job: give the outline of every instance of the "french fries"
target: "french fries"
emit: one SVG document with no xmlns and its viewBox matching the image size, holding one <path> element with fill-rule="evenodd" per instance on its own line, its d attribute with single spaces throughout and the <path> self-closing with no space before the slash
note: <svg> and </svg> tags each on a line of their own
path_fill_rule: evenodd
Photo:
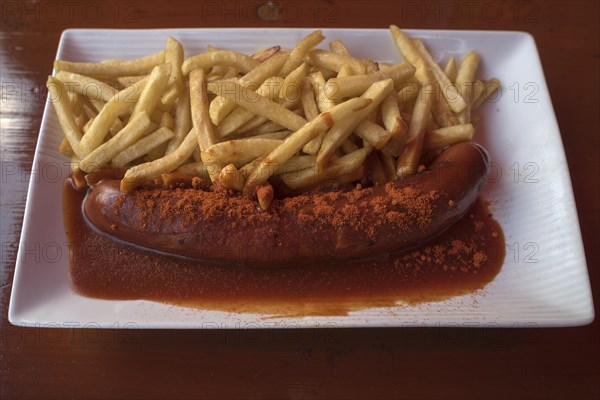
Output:
<svg viewBox="0 0 600 400">
<path fill-rule="evenodd" d="M 300 129 L 307 122 L 305 119 L 266 97 L 260 95 L 248 88 L 245 88 L 237 83 L 233 82 L 222 82 L 218 83 L 208 83 L 208 90 L 218 95 L 234 102 L 249 111 L 257 115 L 263 116 L 293 131 Z"/>
<path fill-rule="evenodd" d="M 196 69 L 190 73 L 190 103 L 192 106 L 192 119 L 193 125 L 198 142 L 200 150 L 203 151 L 217 142 L 215 128 L 209 118 L 208 101 L 208 95 L 206 87 L 206 80 L 204 71 L 201 69 Z"/>
<path fill-rule="evenodd" d="M 228 136 L 253 118 L 256 114 L 242 107 L 238 107 L 231 112 L 219 125 L 219 135 L 222 137 Z M 257 91 L 257 94 L 270 100 L 273 101 L 279 98 L 280 91 L 283 84 L 283 78 L 275 77 L 266 79 Z"/>
<path fill-rule="evenodd" d="M 148 153 L 153 149 L 170 139 L 174 136 L 173 131 L 166 127 L 162 127 L 147 136 L 146 136 L 117 154 L 113 159 L 111 163 L 113 167 L 120 168 L 124 167 L 132 161 Z"/>
<path fill-rule="evenodd" d="M 119 116 L 132 112 L 141 94 L 141 92 L 146 83 L 147 78 L 144 79 L 122 90 L 112 97 L 101 110 L 94 120 L 89 129 L 81 140 L 80 146 L 86 155 L 92 151 L 101 144 L 108 133 L 110 128 Z"/>
<path fill-rule="evenodd" d="M 55 60 L 54 65 L 54 69 L 59 72 L 64 71 L 70 72 L 98 79 L 108 78 L 113 79 L 124 76 L 128 76 L 143 75 L 148 73 L 155 67 L 165 62 L 165 50 L 162 51 L 136 59 L 124 61 L 120 60 L 111 60 L 98 63 L 79 63 L 60 60 Z"/>
<path fill-rule="evenodd" d="M 132 60 L 111 60 L 95 64 L 55 60 L 56 77 L 48 77 L 47 87 L 64 134 L 59 151 L 69 157 L 80 187 L 95 181 L 107 171 L 119 171 L 122 191 L 127 192 L 145 184 L 198 185 L 198 177 L 257 198 L 260 209 L 267 210 L 281 184 L 292 190 L 303 190 L 322 183 L 367 181 L 373 184 L 383 184 L 418 172 L 449 145 L 474 139 L 478 118 L 470 115 L 500 88 L 498 79 L 476 79 L 480 56 L 473 51 L 461 59 L 451 57 L 441 67 L 421 40 L 411 38 L 392 24 L 389 35 L 405 61 L 379 64 L 353 55 L 351 46 L 339 40 L 329 42 L 330 51 L 317 48 L 325 39 L 321 31 L 311 32 L 288 50 L 277 45 L 249 54 L 208 46 L 207 51 L 184 59 L 183 45 L 173 38 L 167 38 L 164 50 Z"/>
<path fill-rule="evenodd" d="M 373 83 L 363 94 L 360 98 L 366 99 L 370 99 L 371 103 L 364 108 L 355 112 L 347 117 L 343 119 L 338 120 L 334 125 L 327 133 L 324 138 L 317 156 L 317 163 L 324 167 L 328 163 L 336 150 L 350 134 L 355 127 L 370 113 L 377 108 L 393 89 L 393 82 L 391 78 Z"/>
<path fill-rule="evenodd" d="M 184 163 L 192 154 L 195 149 L 198 145 L 195 133 L 192 130 L 186 137 L 179 147 L 173 152 L 163 157 L 153 161 L 131 167 L 126 172 L 124 177 L 121 181 L 120 190 L 124 192 L 130 191 L 141 185 L 145 182 L 155 179 L 165 172 L 170 172 L 174 170 Z"/>
<path fill-rule="evenodd" d="M 117 155 L 125 148 L 134 143 L 143 136 L 147 129 L 151 126 L 151 121 L 144 111 L 131 119 L 125 127 L 115 136 L 108 141 L 97 148 L 80 161 L 79 168 L 85 172 L 92 172 L 102 167 Z"/>
<path fill-rule="evenodd" d="M 231 140 L 218 143 L 201 152 L 201 157 L 203 162 L 208 165 L 213 164 L 237 164 L 237 168 L 259 157 L 264 157 L 282 144 L 282 141 L 275 139 L 249 138 L 245 139 Z"/>
<path fill-rule="evenodd" d="M 462 112 L 468 105 L 460 93 L 431 55 L 425 47 L 422 41 L 416 39 L 415 43 L 417 50 L 421 56 L 427 68 L 429 68 L 442 91 L 442 94 L 448 103 L 453 112 L 458 113 Z"/>
<path fill-rule="evenodd" d="M 286 62 L 281 69 L 280 76 L 284 77 L 290 74 L 294 70 L 301 65 L 306 54 L 314 47 L 324 40 L 325 38 L 320 30 L 318 30 L 313 32 L 298 42 L 296 46 L 292 51 L 289 56 Z"/>
<path fill-rule="evenodd" d="M 334 124 L 344 120 L 354 113 L 363 109 L 374 101 L 368 98 L 354 98 L 338 105 L 326 112 L 322 113 L 315 119 L 304 125 L 290 136 L 279 146 L 270 153 L 259 165 L 249 178 L 244 187 L 244 193 L 251 193 L 261 184 L 265 182 L 273 173 L 275 169 L 288 160 L 296 153 L 307 143 L 333 126 Z"/>
<path fill-rule="evenodd" d="M 246 73 L 257 67 L 260 63 L 251 57 L 238 52 L 230 51 L 219 50 L 215 51 L 204 53 L 191 57 L 184 61 L 182 65 L 182 72 L 186 77 L 193 70 L 199 68 L 204 69 L 205 71 L 214 66 L 222 66 L 231 67 Z"/>
<path fill-rule="evenodd" d="M 451 127 L 441 128 L 426 132 L 423 141 L 423 146 L 422 151 L 427 152 L 434 150 L 441 149 L 456 143 L 472 140 L 474 133 L 474 128 L 472 124 L 466 124 L 462 125 L 456 125 Z"/>
<path fill-rule="evenodd" d="M 71 72 L 65 71 L 59 71 L 56 76 L 57 79 L 64 83 L 67 87 L 72 87 L 75 93 L 78 93 L 91 99 L 96 99 L 105 101 L 109 101 L 118 91 L 117 89 L 97 79 Z"/>
<path fill-rule="evenodd" d="M 67 91 L 63 83 L 59 80 L 50 76 L 47 81 L 47 86 L 58 116 L 59 122 L 63 130 L 64 135 L 68 142 L 71 149 L 78 158 L 84 158 L 85 154 L 86 154 L 81 147 L 82 133 L 75 120 L 71 106 L 67 95 Z"/>
<path fill-rule="evenodd" d="M 397 85 L 413 75 L 416 69 L 410 64 L 406 63 L 401 63 L 386 69 L 366 74 L 355 75 L 347 76 L 340 78 L 339 77 L 330 79 L 325 86 L 324 90 L 327 97 L 332 100 L 339 100 L 348 97 L 352 97 L 360 95 L 371 85 L 379 81 L 390 79 Z"/>
<path fill-rule="evenodd" d="M 432 101 L 431 90 L 431 84 L 424 84 L 421 89 L 416 101 L 407 134 L 407 142 L 402 152 L 399 156 L 396 171 L 399 178 L 408 175 L 416 174 L 421 153 L 426 124 L 431 108 Z"/>
<path fill-rule="evenodd" d="M 256 88 L 262 84 L 267 78 L 277 75 L 288 57 L 288 54 L 283 52 L 279 52 L 261 63 L 255 68 L 239 79 L 237 83 L 245 88 L 247 87 Z M 209 108 L 210 118 L 215 125 L 219 125 L 222 121 L 236 106 L 235 102 L 218 96 L 211 103 Z"/>
</svg>

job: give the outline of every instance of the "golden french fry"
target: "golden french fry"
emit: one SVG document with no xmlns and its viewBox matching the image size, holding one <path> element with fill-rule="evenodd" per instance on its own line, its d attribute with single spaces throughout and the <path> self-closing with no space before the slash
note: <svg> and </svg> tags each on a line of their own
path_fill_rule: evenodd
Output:
<svg viewBox="0 0 600 400">
<path fill-rule="evenodd" d="M 256 168 L 260 163 L 262 161 L 263 157 L 258 157 L 248 163 L 244 165 L 239 169 L 239 173 L 242 175 L 244 183 L 246 180 Z"/>
<path fill-rule="evenodd" d="M 163 173 L 172 171 L 176 169 L 188 159 L 189 159 L 198 144 L 195 132 L 191 131 L 178 148 L 177 150 L 163 157 L 153 161 L 131 167 L 126 172 L 124 177 L 121 181 L 120 188 L 121 192 L 128 192 L 143 184 L 144 182 L 153 180 L 158 177 Z"/>
<path fill-rule="evenodd" d="M 258 187 L 256 193 L 259 205 L 259 206 L 263 211 L 269 208 L 274 198 L 274 190 L 271 184 L 267 183 Z"/>
<path fill-rule="evenodd" d="M 269 120 L 263 116 L 256 115 L 249 121 L 239 128 L 237 134 L 243 134 L 248 137 L 250 131 L 254 134 L 265 133 L 272 132 L 276 130 L 282 130 L 286 128 Z M 291 111 L 298 115 L 303 116 L 303 112 L 302 108 L 291 109 Z"/>
<path fill-rule="evenodd" d="M 249 177 L 244 187 L 244 193 L 253 193 L 257 187 L 267 181 L 277 168 L 288 160 L 304 146 L 310 140 L 326 131 L 333 123 L 331 116 L 327 113 L 325 113 L 306 124 L 287 138 L 283 143 L 272 150 L 261 162 Z"/>
<path fill-rule="evenodd" d="M 218 177 L 218 181 L 226 188 L 234 190 L 240 192 L 243 190 L 245 180 L 243 176 L 234 164 L 228 164 L 221 170 Z"/>
<path fill-rule="evenodd" d="M 340 78 L 338 77 L 330 79 L 325 86 L 324 91 L 328 98 L 334 100 L 339 100 L 343 98 L 357 96 L 363 93 L 369 86 L 378 81 L 389 79 L 393 80 L 395 85 L 402 82 L 414 74 L 415 69 L 410 63 L 406 63 L 397 64 L 387 69 L 365 74 L 348 76 Z"/>
<path fill-rule="evenodd" d="M 431 73 L 422 56 L 415 46 L 411 38 L 409 37 L 395 25 L 391 25 L 389 29 L 395 44 L 399 51 L 406 60 L 416 68 L 415 75 L 420 83 L 424 84 L 427 83 L 431 83 L 433 78 Z"/>
<path fill-rule="evenodd" d="M 492 78 L 485 83 L 484 88 L 480 96 L 474 99 L 472 106 L 472 110 L 479 108 L 489 97 L 499 89 L 501 84 L 499 80 L 495 78 Z"/>
<path fill-rule="evenodd" d="M 354 75 L 351 69 L 348 65 L 344 65 L 340 70 L 336 76 L 336 78 L 341 78 L 349 76 Z"/>
<path fill-rule="evenodd" d="M 72 163 L 72 170 L 71 177 L 72 181 L 77 189 L 82 189 L 88 186 L 87 180 L 87 176 L 76 166 L 75 167 Z"/>
<path fill-rule="evenodd" d="M 101 144 L 108 133 L 110 128 L 118 117 L 132 111 L 136 104 L 147 81 L 146 78 L 124 89 L 111 98 L 101 110 L 81 141 L 81 148 L 85 155 L 87 155 Z"/>
<path fill-rule="evenodd" d="M 338 73 L 344 65 L 350 65 L 353 71 L 360 74 L 365 73 L 365 67 L 361 61 L 351 56 L 339 54 L 324 50 L 313 49 L 307 53 L 304 59 L 308 63 L 317 67 L 326 69 Z"/>
<path fill-rule="evenodd" d="M 473 95 L 473 83 L 476 71 L 480 61 L 480 56 L 472 50 L 461 62 L 458 69 L 455 85 L 456 85 L 461 95 L 467 101 L 467 107 L 457 116 L 462 123 L 469 123 L 471 110 L 469 103 Z"/>
<path fill-rule="evenodd" d="M 181 70 L 184 58 L 184 49 L 180 42 L 171 37 L 168 37 L 166 42 L 165 63 L 171 63 L 171 75 L 169 81 L 169 85 L 173 85 L 178 96 L 182 96 L 185 88 L 185 84 Z"/>
<path fill-rule="evenodd" d="M 471 50 L 464 58 L 461 62 L 457 72 L 456 81 L 456 86 L 461 94 L 463 98 L 467 99 L 471 98 L 472 86 L 477 68 L 478 68 L 480 60 L 480 56 Z"/>
<path fill-rule="evenodd" d="M 117 154 L 111 161 L 112 166 L 120 168 L 125 166 L 132 161 L 142 156 L 158 146 L 172 138 L 174 136 L 174 132 L 168 128 L 162 127 L 152 133 L 142 138 Z"/>
<path fill-rule="evenodd" d="M 67 90 L 67 93 L 73 116 L 76 123 L 81 130 L 89 120 L 97 115 L 97 113 L 91 105 L 90 105 L 88 100 L 80 94 L 73 91 L 69 91 L 68 87 L 65 86 Z"/>
<path fill-rule="evenodd" d="M 354 128 L 353 132 L 359 137 L 366 141 L 371 145 L 377 149 L 380 150 L 386 146 L 390 139 L 392 134 L 379 125 L 375 123 L 368 120 L 363 120 L 359 125 Z"/>
<path fill-rule="evenodd" d="M 320 112 L 328 111 L 336 105 L 335 101 L 328 98 L 325 92 L 326 82 L 321 72 L 317 72 L 309 77 L 311 78 L 318 108 Z"/>
<path fill-rule="evenodd" d="M 255 189 L 261 184 L 267 181 L 277 167 L 287 161 L 307 143 L 333 126 L 334 121 L 340 121 L 348 117 L 352 114 L 363 109 L 371 103 L 372 99 L 362 98 L 355 98 L 349 100 L 334 107 L 327 112 L 320 114 L 318 117 L 304 125 L 287 138 L 281 145 L 276 148 L 267 156 L 263 160 L 248 179 L 244 187 L 244 193 L 254 193 Z"/>
<path fill-rule="evenodd" d="M 284 183 L 292 189 L 299 189 L 312 186 L 352 172 L 361 166 L 372 149 L 369 145 L 354 152 L 350 153 L 330 162 L 326 167 L 320 169 L 316 163 L 313 167 L 297 171 L 279 175 Z"/>
<path fill-rule="evenodd" d="M 412 102 L 417 96 L 419 92 L 420 88 L 420 83 L 410 82 L 403 86 L 398 92 L 398 96 L 399 104 L 405 105 Z"/>
<path fill-rule="evenodd" d="M 80 142 L 82 139 L 82 132 L 74 118 L 71 105 L 69 101 L 67 91 L 63 83 L 56 78 L 49 76 L 46 84 L 48 89 L 61 126 L 66 139 L 67 139 L 72 150 L 78 158 L 83 158 L 86 154 L 81 147 Z"/>
<path fill-rule="evenodd" d="M 200 161 L 184 164 L 178 167 L 176 171 L 183 174 L 191 176 L 196 176 L 201 177 L 205 179 L 209 179 L 209 174 L 208 169 L 205 164 Z"/>
<path fill-rule="evenodd" d="M 174 84 L 169 87 L 167 83 L 168 88 L 160 98 L 160 101 L 157 103 L 156 108 L 164 112 L 170 112 L 180 96 L 178 90 Z"/>
<path fill-rule="evenodd" d="M 328 111 L 335 106 L 335 102 L 327 97 L 324 90 L 325 86 L 325 80 L 321 72 L 313 73 L 310 78 L 312 82 L 313 88 L 315 94 L 318 111 L 323 112 Z M 304 146 L 303 151 L 308 154 L 317 154 L 321 146 L 324 135 L 319 135 Z"/>
<path fill-rule="evenodd" d="M 253 113 L 259 115 L 263 116 L 293 131 L 300 129 L 307 121 L 300 116 L 278 104 L 237 83 L 231 82 L 220 82 L 218 83 L 208 83 L 208 90 L 220 96 L 233 101 Z"/>
<path fill-rule="evenodd" d="M 82 171 L 91 172 L 101 168 L 119 153 L 123 149 L 134 143 L 143 136 L 151 125 L 151 121 L 144 111 L 136 116 L 131 118 L 127 125 L 116 135 L 108 141 L 95 149 L 83 159 L 79 162 L 79 167 Z"/>
<path fill-rule="evenodd" d="M 353 129 L 370 113 L 379 106 L 382 102 L 394 88 L 393 80 L 391 79 L 375 82 L 364 92 L 360 98 L 365 99 L 370 99 L 371 103 L 364 108 L 356 111 L 352 114 L 341 120 L 336 120 L 332 128 L 328 131 L 324 137 L 319 151 L 317 157 L 317 163 L 322 166 L 328 163 L 331 159 L 334 153 L 342 144 L 347 137 L 351 134 Z"/>
<path fill-rule="evenodd" d="M 206 164 L 221 164 L 226 165 L 232 163 L 239 167 L 256 158 L 263 157 L 267 155 L 284 142 L 281 140 L 257 138 L 247 138 L 243 139 L 231 140 L 214 144 L 201 152 L 201 159 Z"/>
<path fill-rule="evenodd" d="M 98 63 L 72 62 L 60 60 L 55 60 L 53 68 L 57 71 L 64 71 L 71 72 L 99 79 L 107 78 L 114 79 L 125 76 L 142 75 L 148 73 L 155 67 L 165 62 L 165 50 L 153 54 L 135 59 L 129 60 L 111 60 Z"/>
<path fill-rule="evenodd" d="M 453 126 L 441 128 L 426 132 L 424 138 L 422 151 L 425 152 L 438 149 L 461 142 L 473 140 L 474 128 L 472 124 L 462 124 Z"/>
<path fill-rule="evenodd" d="M 165 127 L 173 131 L 175 122 L 171 114 L 165 112 L 165 113 L 162 114 L 161 120 L 159 124 L 159 127 Z"/>
<path fill-rule="evenodd" d="M 381 114 L 383 123 L 385 127 L 388 131 L 393 132 L 400 131 L 404 125 L 398 104 L 398 96 L 396 92 L 390 92 L 385 99 L 381 102 Z"/>
<path fill-rule="evenodd" d="M 77 93 L 92 99 L 99 99 L 105 101 L 109 101 L 118 91 L 117 89 L 99 80 L 90 77 L 67 71 L 59 71 L 56 76 L 56 78 L 62 81 L 67 86 Z"/>
<path fill-rule="evenodd" d="M 301 84 L 303 80 L 307 75 L 309 70 L 308 64 L 302 63 L 301 65 L 289 73 L 285 78 L 280 89 L 279 98 L 283 100 L 283 106 L 288 109 L 296 106 L 300 102 L 301 96 Z"/>
<path fill-rule="evenodd" d="M 207 73 L 207 81 L 215 80 L 221 80 L 236 77 L 239 72 L 236 68 L 216 65 L 211 68 L 209 73 Z M 224 50 L 208 44 L 207 49 L 210 52 Z M 252 55 L 251 58 L 256 59 Z"/>
<path fill-rule="evenodd" d="M 450 57 L 444 69 L 444 72 L 448 78 L 451 82 L 455 82 L 457 74 L 457 66 L 455 57 Z"/>
<path fill-rule="evenodd" d="M 225 137 L 231 134 L 253 118 L 256 114 L 242 107 L 238 107 L 231 112 L 222 122 L 218 127 L 218 132 L 221 137 Z M 257 91 L 258 95 L 265 97 L 272 101 L 278 98 L 283 81 L 283 78 L 277 77 L 271 77 L 264 81 Z"/>
<path fill-rule="evenodd" d="M 182 93 L 182 94 L 177 103 L 175 111 L 174 132 L 174 137 L 169 142 L 165 150 L 165 154 L 168 154 L 174 151 L 178 148 L 192 128 L 191 103 L 191 90 L 192 84 L 190 84 L 190 92 L 185 86 Z M 192 79 L 190 73 L 190 82 Z M 198 108 L 196 111 L 199 112 Z"/>
<path fill-rule="evenodd" d="M 340 39 L 337 39 L 337 40 L 330 42 L 329 45 L 331 51 L 337 54 L 349 56 L 351 56 L 351 54 L 344 42 Z"/>
<path fill-rule="evenodd" d="M 208 108 L 209 106 L 206 80 L 206 76 L 203 70 L 200 69 L 190 72 L 190 92 L 192 121 L 197 138 L 200 150 L 203 151 L 217 142 L 216 130 L 210 119 Z"/>
<path fill-rule="evenodd" d="M 422 57 L 424 61 L 442 90 L 442 94 L 448 103 L 453 112 L 459 113 L 467 107 L 467 104 L 465 100 L 461 95 L 459 91 L 445 74 L 444 72 L 431 55 L 424 45 L 422 41 L 416 39 L 414 42 L 418 52 Z"/>
<path fill-rule="evenodd" d="M 275 54 L 280 51 L 281 47 L 279 46 L 272 46 L 272 47 L 259 50 L 259 51 L 251 55 L 251 59 L 252 58 L 261 63 L 265 61 L 271 57 Z"/>
<path fill-rule="evenodd" d="M 84 98 L 84 109 L 89 119 L 94 119 L 103 108 L 107 104 L 102 100 L 95 99 L 89 98 Z M 117 116 L 112 124 L 109 129 L 110 136 L 116 135 L 125 125 L 121 118 Z M 88 103 L 91 105 L 88 107 Z M 133 105 L 130 107 L 133 108 Z"/>
<path fill-rule="evenodd" d="M 437 124 L 443 127 L 452 126 L 460 123 L 457 115 L 453 113 L 448 104 L 443 96 L 439 94 L 439 85 L 435 85 L 438 92 L 436 92 L 433 100 L 431 112 L 433 117 Z M 462 111 L 465 112 L 466 109 Z"/>
<path fill-rule="evenodd" d="M 279 72 L 282 66 L 288 58 L 288 53 L 283 52 L 279 52 L 268 59 L 239 79 L 237 83 L 244 87 L 258 87 L 269 77 L 278 75 Z M 209 110 L 211 120 L 216 125 L 220 124 L 225 117 L 236 107 L 236 103 L 221 97 L 216 97 L 210 104 Z"/>
<path fill-rule="evenodd" d="M 382 118 L 386 130 L 390 133 L 390 138 L 387 144 L 382 150 L 384 153 L 396 157 L 399 155 L 406 141 L 407 129 L 407 125 L 402 118 L 398 104 L 398 96 L 396 92 L 392 91 L 381 104 Z"/>
<path fill-rule="evenodd" d="M 428 118 L 430 114 L 432 100 L 431 91 L 432 89 L 431 84 L 426 84 L 421 87 L 419 95 L 416 101 L 411 120 L 409 126 L 407 136 L 407 143 L 402 152 L 399 156 L 397 166 L 397 176 L 401 177 L 413 174 L 417 171 L 422 148 L 423 139 Z"/>
<path fill-rule="evenodd" d="M 218 50 L 199 54 L 191 57 L 190 57 L 183 62 L 182 67 L 182 72 L 186 77 L 193 70 L 199 68 L 203 69 L 206 73 L 212 66 L 224 66 L 231 67 L 246 73 L 257 67 L 260 63 L 256 60 L 244 54 L 237 52 L 225 50 Z"/>
<path fill-rule="evenodd" d="M 305 118 L 310 121 L 317 117 L 319 113 L 319 110 L 316 103 L 311 81 L 308 77 L 302 80 L 301 87 L 301 102 L 304 110 Z"/>
<path fill-rule="evenodd" d="M 473 82 L 471 97 L 469 100 L 471 107 L 475 99 L 479 98 L 483 92 L 485 87 L 485 83 L 481 80 L 477 80 Z"/>
<path fill-rule="evenodd" d="M 325 38 L 320 30 L 316 30 L 305 37 L 297 43 L 295 47 L 290 54 L 286 62 L 283 66 L 280 72 L 280 76 L 284 77 L 291 73 L 295 69 L 299 67 L 302 63 L 304 58 L 309 51 L 324 40 Z"/>
<path fill-rule="evenodd" d="M 157 105 L 159 103 L 161 94 L 167 86 L 172 67 L 171 64 L 161 64 L 152 70 L 140 95 L 139 99 L 132 112 L 132 117 L 134 117 L 143 111 L 148 115 L 150 115 Z"/>
<path fill-rule="evenodd" d="M 66 137 L 63 137 L 63 138 L 59 147 L 59 152 L 64 155 L 68 156 L 72 156 L 75 154 L 74 153 Z"/>
</svg>

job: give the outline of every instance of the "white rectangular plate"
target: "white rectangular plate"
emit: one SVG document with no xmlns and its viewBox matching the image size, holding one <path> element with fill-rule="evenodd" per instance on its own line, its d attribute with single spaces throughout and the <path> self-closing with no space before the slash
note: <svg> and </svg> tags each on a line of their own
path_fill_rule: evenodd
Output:
<svg viewBox="0 0 600 400">
<path fill-rule="evenodd" d="M 570 326 L 589 324 L 594 317 L 590 285 L 568 169 L 556 120 L 535 43 L 529 34 L 517 32 L 446 31 L 414 30 L 408 33 L 424 40 L 438 60 L 445 61 L 451 56 L 464 57 L 471 49 L 481 54 L 482 64 L 478 75 L 484 78 L 498 77 L 503 83 L 501 93 L 480 111 L 481 123 L 475 139 L 490 151 L 494 164 L 484 197 L 490 201 L 496 218 L 504 229 L 507 245 L 505 263 L 497 277 L 483 289 L 472 294 L 413 306 L 399 304 L 395 307 L 367 309 L 336 317 L 269 318 L 258 314 L 240 314 L 179 307 L 147 301 L 110 301 L 82 297 L 72 292 L 67 281 L 68 253 L 62 215 L 62 183 L 68 172 L 68 160 L 57 151 L 62 134 L 51 104 L 46 104 L 34 160 L 34 170 L 30 183 L 9 311 L 9 320 L 15 325 L 66 327 L 193 328 L 352 327 L 391 326 L 479 326 L 483 327 Z M 72 61 L 96 61 L 143 56 L 163 48 L 166 38 L 171 35 L 183 43 L 187 56 L 204 51 L 208 45 L 248 52 L 275 44 L 290 47 L 312 30 L 305 29 L 170 29 L 166 30 L 66 30 L 60 40 L 57 58 Z M 343 39 L 357 56 L 382 61 L 402 60 L 387 30 L 323 29 L 327 40 Z"/>
</svg>

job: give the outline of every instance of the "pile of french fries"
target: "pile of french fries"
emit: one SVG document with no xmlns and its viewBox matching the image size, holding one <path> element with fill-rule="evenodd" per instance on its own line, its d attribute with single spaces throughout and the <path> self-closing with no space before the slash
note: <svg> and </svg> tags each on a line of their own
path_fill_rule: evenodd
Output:
<svg viewBox="0 0 600 400">
<path fill-rule="evenodd" d="M 114 170 L 122 171 L 121 190 L 126 192 L 142 185 L 166 181 L 174 174 L 203 177 L 231 189 L 258 197 L 262 208 L 268 208 L 270 201 L 260 196 L 274 181 L 293 190 L 307 188 L 325 182 L 350 182 L 360 180 L 368 170 L 373 183 L 380 184 L 414 174 L 448 145 L 472 139 L 477 121 L 471 114 L 500 87 L 497 78 L 481 81 L 474 78 L 481 58 L 473 51 L 460 61 L 450 58 L 442 69 L 421 41 L 412 39 L 393 24 L 389 32 L 405 61 L 397 64 L 383 64 L 353 56 L 346 44 L 339 40 L 329 42 L 329 51 L 316 48 L 325 39 L 321 31 L 314 31 L 299 41 L 292 50 L 277 46 L 260 50 L 250 55 L 209 46 L 206 52 L 185 59 L 182 44 L 168 37 L 165 50 L 141 58 L 125 61 L 114 60 L 97 63 L 83 63 L 55 60 L 56 75 L 48 78 L 47 85 L 64 134 L 59 151 L 71 157 L 76 185 L 87 186 L 86 176 Z"/>
</svg>

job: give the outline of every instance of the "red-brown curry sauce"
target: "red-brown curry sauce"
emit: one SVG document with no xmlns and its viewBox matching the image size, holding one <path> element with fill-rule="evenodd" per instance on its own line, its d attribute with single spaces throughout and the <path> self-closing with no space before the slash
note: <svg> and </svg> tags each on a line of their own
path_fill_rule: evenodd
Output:
<svg viewBox="0 0 600 400">
<path fill-rule="evenodd" d="M 505 254 L 504 238 L 500 226 L 492 217 L 484 201 L 479 198 L 467 215 L 442 234 L 415 250 L 399 254 L 387 254 L 374 259 L 348 262 L 341 264 L 311 265 L 289 268 L 270 268 L 266 269 L 214 264 L 171 256 L 144 249 L 111 238 L 90 227 L 82 215 L 82 203 L 87 191 L 74 189 L 67 183 L 64 190 L 64 204 L 65 226 L 70 247 L 70 261 L 69 276 L 72 288 L 84 296 L 107 299 L 143 299 L 207 309 L 286 315 L 342 315 L 354 309 L 394 305 L 398 300 L 410 303 L 438 300 L 472 292 L 483 287 L 493 279 L 500 270 Z"/>
</svg>

